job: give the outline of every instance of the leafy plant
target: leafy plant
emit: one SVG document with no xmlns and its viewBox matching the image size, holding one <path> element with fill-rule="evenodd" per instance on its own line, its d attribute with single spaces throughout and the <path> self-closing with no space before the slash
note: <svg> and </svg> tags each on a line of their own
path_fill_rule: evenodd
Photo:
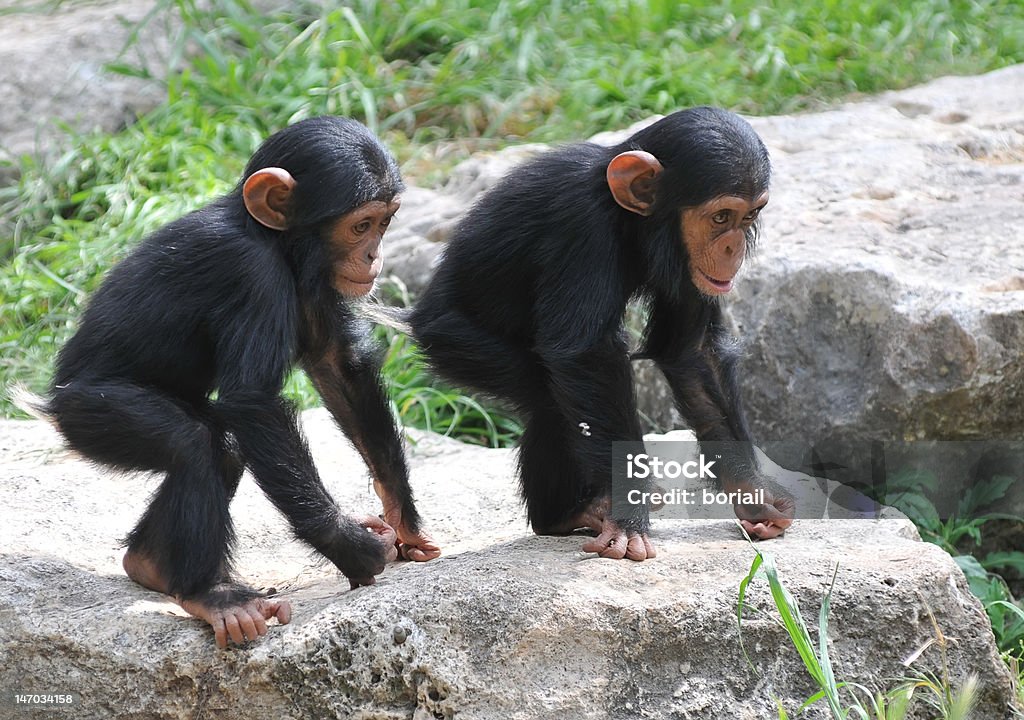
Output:
<svg viewBox="0 0 1024 720">
<path fill-rule="evenodd" d="M 403 425 L 432 431 L 464 442 L 491 447 L 511 447 L 522 433 L 522 426 L 512 414 L 499 407 L 490 407 L 473 396 L 447 386 L 427 371 L 421 353 L 412 340 L 393 330 L 378 330 L 377 335 L 386 348 L 382 372 L 388 380 L 386 387 L 394 411 Z M 304 372 L 296 369 L 285 384 L 284 393 L 302 408 L 317 407 L 320 403 L 319 395 Z"/>
<path fill-rule="evenodd" d="M 955 514 L 943 521 L 928 495 L 937 491 L 938 483 L 934 473 L 913 469 L 895 473 L 887 482 L 884 501 L 902 511 L 915 523 L 924 539 L 940 546 L 952 555 L 964 573 L 973 594 L 981 600 L 990 619 L 999 649 L 1011 653 L 1021 653 L 1024 640 L 1024 621 L 1007 607 L 1023 612 L 1004 580 L 993 569 L 1004 568 L 1024 572 L 1024 551 L 1005 551 L 988 554 L 981 560 L 968 553 L 981 544 L 983 527 L 989 522 L 996 519 L 1024 522 L 1024 518 L 1011 514 L 989 511 L 1019 479 L 1000 475 L 972 484 L 960 499 Z"/>
<path fill-rule="evenodd" d="M 1024 610 L 1013 596 L 1002 577 L 989 571 L 975 558 L 969 555 L 961 555 L 954 558 L 964 573 L 973 594 L 980 599 L 990 619 L 998 647 L 1003 651 L 1019 658 L 1024 657 Z"/>
<path fill-rule="evenodd" d="M 943 720 L 965 720 L 970 717 L 978 695 L 977 679 L 969 675 L 957 690 L 953 690 L 949 676 L 946 650 L 948 643 L 932 616 L 935 638 L 941 652 L 942 674 L 921 673 L 896 680 L 893 688 L 887 691 L 872 690 L 861 684 L 836 680 L 828 642 L 828 620 L 832 593 L 838 572 L 837 564 L 820 606 L 817 631 L 818 643 L 813 641 L 809 630 L 801 615 L 798 603 L 781 581 L 773 555 L 761 551 L 751 542 L 755 555 L 748 573 L 740 583 L 737 608 L 737 619 L 741 648 L 749 664 L 754 667 L 743 646 L 742 627 L 747 591 L 751 582 L 762 577 L 767 580 L 771 596 L 781 622 L 809 674 L 820 690 L 805 701 L 798 710 L 799 712 L 824 699 L 834 720 L 902 720 L 909 714 L 917 690 L 926 690 L 922 700 L 937 711 Z M 778 718 L 784 720 L 789 717 L 782 704 L 776 699 Z"/>
</svg>

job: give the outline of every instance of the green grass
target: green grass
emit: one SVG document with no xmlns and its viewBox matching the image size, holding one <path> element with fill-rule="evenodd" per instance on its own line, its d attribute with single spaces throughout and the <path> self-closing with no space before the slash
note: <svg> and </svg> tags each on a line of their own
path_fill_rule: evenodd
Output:
<svg viewBox="0 0 1024 720">
<path fill-rule="evenodd" d="M 352 9 L 324 10 L 300 3 L 286 15 L 258 18 L 245 3 L 222 0 L 213 13 L 203 13 L 180 1 L 190 23 L 189 38 L 205 51 L 192 61 L 192 77 L 181 88 L 201 94 L 195 99 L 244 123 L 267 130 L 312 113 L 354 114 L 383 135 L 397 131 L 418 145 L 444 138 L 519 138 L 548 141 L 577 137 L 691 104 L 712 103 L 759 114 L 792 111 L 845 95 L 906 86 L 939 74 L 979 71 L 1024 59 L 1024 8 L 1015 0 L 887 2 L 753 2 L 679 3 L 674 0 L 563 2 L 437 0 L 353 3 Z"/>
<path fill-rule="evenodd" d="M 739 585 L 736 615 L 741 649 L 749 664 L 756 670 L 743 644 L 742 632 L 745 610 L 759 611 L 748 602 L 747 595 L 751 583 L 758 579 L 767 581 L 772 601 L 778 614 L 773 620 L 785 630 L 802 663 L 819 690 L 804 702 L 797 711 L 798 716 L 811 706 L 824 701 L 833 720 L 904 720 L 917 704 L 931 708 L 927 716 L 942 720 L 969 720 L 979 697 L 979 681 L 970 674 L 959 683 L 951 677 L 947 653 L 950 643 L 939 627 L 930 609 L 926 606 L 934 631 L 934 638 L 917 653 L 915 661 L 933 644 L 938 648 L 939 673 L 917 669 L 903 677 L 890 679 L 887 689 L 872 688 L 837 678 L 833 665 L 833 651 L 828 640 L 828 623 L 832 594 L 839 568 L 837 564 L 821 602 L 816 630 L 817 642 L 812 637 L 812 631 L 801 615 L 799 604 L 782 581 L 773 554 L 761 551 L 751 542 L 755 555 L 748 573 Z M 776 698 L 778 720 L 787 720 L 789 716 L 781 702 Z"/>
<path fill-rule="evenodd" d="M 73 137 L 66 155 L 40 165 L 27 157 L 20 162 L 21 181 L 0 191 L 0 383 L 18 381 L 36 390 L 44 388 L 54 353 L 70 333 L 85 300 L 102 274 L 146 233 L 232 187 L 251 150 L 269 133 L 300 118 L 329 112 L 356 116 L 377 131 L 399 156 L 408 178 L 423 185 L 440 182 L 451 165 L 474 151 L 514 142 L 571 140 L 684 106 L 708 102 L 751 113 L 778 113 L 812 107 L 850 94 L 906 86 L 940 74 L 978 72 L 1024 60 L 1024 6 L 1016 0 L 882 2 L 729 1 L 685 4 L 667 0 L 642 0 L 592 3 L 535 1 L 407 0 L 353 3 L 350 9 L 323 9 L 311 2 L 291 2 L 288 14 L 260 15 L 247 2 L 220 0 L 207 12 L 188 0 L 162 1 L 159 12 L 177 9 L 186 22 L 171 59 L 182 69 L 169 77 L 166 103 L 120 134 Z M 425 405 L 468 419 L 476 417 L 472 403 L 451 405 L 435 400 L 395 398 L 411 422 L 436 425 L 440 415 L 421 415 Z M 62 4 L 57 0 L 26 0 L 22 8 L 37 12 Z M 112 48 L 112 66 L 124 73 L 146 75 L 158 69 L 120 66 Z M 499 422 L 506 430 L 472 430 L 495 441 L 515 426 Z"/>
</svg>

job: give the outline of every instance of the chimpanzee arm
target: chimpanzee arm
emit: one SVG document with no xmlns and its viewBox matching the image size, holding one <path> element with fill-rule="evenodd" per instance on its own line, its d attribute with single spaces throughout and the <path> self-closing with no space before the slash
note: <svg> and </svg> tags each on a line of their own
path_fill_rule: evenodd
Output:
<svg viewBox="0 0 1024 720">
<path fill-rule="evenodd" d="M 437 556 L 440 550 L 421 529 L 421 520 L 415 505 L 402 441 L 380 377 L 380 351 L 370 334 L 370 327 L 342 308 L 335 319 L 331 339 L 324 355 L 305 364 L 306 369 L 333 418 L 364 459 L 374 480 L 374 487 L 382 502 L 384 520 L 396 530 L 406 558 L 425 561 Z"/>
<path fill-rule="evenodd" d="M 701 442 L 733 442 L 740 454 L 746 454 L 745 446 L 751 439 L 740 400 L 736 367 L 736 353 L 722 323 L 721 311 L 717 304 L 702 304 L 695 308 L 677 308 L 664 301 L 655 300 L 645 336 L 645 347 L 642 354 L 653 359 L 667 379 L 677 408 Z"/>
<path fill-rule="evenodd" d="M 294 344 L 294 293 L 288 283 L 277 282 L 273 273 L 266 273 L 264 277 L 253 277 L 247 285 L 252 290 L 239 303 L 225 303 L 215 324 L 219 395 L 215 406 L 221 420 L 234 436 L 242 454 L 258 485 L 289 521 L 296 536 L 332 561 L 355 584 L 371 584 L 374 576 L 383 570 L 386 548 L 360 524 L 343 514 L 320 480 L 306 443 L 298 428 L 293 408 L 279 396 L 284 377 L 291 364 Z M 250 273 L 259 268 L 259 259 L 255 259 Z"/>
<path fill-rule="evenodd" d="M 346 436 L 350 439 L 366 463 L 385 503 L 385 511 L 398 512 L 405 523 L 415 532 L 419 529 L 420 519 L 414 504 L 401 440 L 380 379 L 380 360 L 366 328 L 362 334 L 354 327 L 355 319 L 343 318 L 336 323 L 335 334 L 324 356 L 306 364 L 306 369 L 329 411 Z"/>
<path fill-rule="evenodd" d="M 774 492 L 768 488 L 759 470 L 752 440 L 741 404 L 737 366 L 737 353 L 724 325 L 721 308 L 715 303 L 705 303 L 686 309 L 658 299 L 654 301 L 645 339 L 644 355 L 653 359 L 664 374 L 672 391 L 676 407 L 696 434 L 703 452 L 720 455 L 718 483 L 726 490 L 747 492 L 765 487 L 766 506 L 736 506 L 740 519 L 761 521 L 744 525 L 760 537 L 773 537 L 790 524 L 793 507 L 792 499 L 776 488 Z"/>
</svg>

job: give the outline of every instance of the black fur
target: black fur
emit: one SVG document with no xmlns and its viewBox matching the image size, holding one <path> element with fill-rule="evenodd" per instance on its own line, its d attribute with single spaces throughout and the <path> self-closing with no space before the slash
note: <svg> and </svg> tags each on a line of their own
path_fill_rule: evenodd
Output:
<svg viewBox="0 0 1024 720">
<path fill-rule="evenodd" d="M 675 113 L 640 131 L 615 148 L 583 143 L 548 152 L 514 170 L 473 207 L 456 229 L 433 280 L 409 317 L 412 330 L 434 368 L 449 380 L 509 400 L 527 421 L 519 458 L 521 488 L 531 524 L 539 533 L 557 526 L 611 490 L 611 441 L 641 439 L 630 361 L 621 332 L 627 301 L 639 296 L 652 310 L 641 354 L 655 360 L 672 386 L 677 406 L 702 440 L 750 440 L 738 393 L 734 351 L 723 330 L 719 305 L 699 293 L 691 282 L 680 226 L 682 210 L 726 193 L 754 199 L 769 187 L 770 165 L 766 149 L 749 124 L 730 112 L 704 107 Z M 647 218 L 625 210 L 614 201 L 605 176 L 610 159 L 629 149 L 651 152 L 665 167 L 656 184 L 653 212 Z M 646 531 L 649 522 L 643 505 L 633 516 L 615 518 L 624 529 Z M 732 464 L 749 470 L 753 455 L 745 453 Z M 746 239 L 752 248 L 757 230 L 751 227 Z M 581 433 L 580 422 L 588 425 L 589 435 Z"/>
<path fill-rule="evenodd" d="M 379 380 L 379 361 L 364 327 L 332 285 L 323 232 L 334 219 L 370 200 L 389 200 L 403 188 L 395 161 L 368 129 L 351 119 L 324 117 L 302 121 L 272 136 L 255 153 L 242 179 L 265 167 L 283 167 L 296 179 L 287 231 L 270 230 L 249 217 L 242 199 L 242 183 L 226 196 L 154 233 L 111 271 L 83 314 L 78 331 L 61 350 L 47 408 L 70 445 L 95 461 L 120 469 L 155 471 L 166 475 L 145 514 L 125 542 L 155 562 L 174 595 L 220 602 L 214 588 L 228 588 L 233 531 L 228 507 L 244 466 L 289 521 L 296 536 L 327 557 L 349 578 L 368 580 L 384 568 L 384 548 L 372 535 L 341 513 L 320 479 L 290 406 L 279 395 L 288 371 L 298 362 L 310 373 L 338 424 L 360 450 L 377 480 L 402 501 L 403 517 L 415 529 L 418 524 L 402 444 Z"/>
</svg>

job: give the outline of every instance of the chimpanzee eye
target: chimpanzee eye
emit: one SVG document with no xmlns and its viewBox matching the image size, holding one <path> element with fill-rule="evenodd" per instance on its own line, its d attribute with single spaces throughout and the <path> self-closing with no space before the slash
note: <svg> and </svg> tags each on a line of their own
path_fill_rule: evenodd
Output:
<svg viewBox="0 0 1024 720">
<path fill-rule="evenodd" d="M 712 222 L 718 225 L 722 225 L 728 222 L 730 216 L 730 212 L 728 210 L 724 210 L 719 212 L 712 216 Z"/>
<path fill-rule="evenodd" d="M 354 232 L 358 234 L 363 234 L 369 231 L 371 224 L 370 220 L 364 220 L 353 227 Z"/>
<path fill-rule="evenodd" d="M 393 216 L 388 216 L 383 220 L 381 224 L 383 228 L 388 228 L 391 223 Z"/>
</svg>

